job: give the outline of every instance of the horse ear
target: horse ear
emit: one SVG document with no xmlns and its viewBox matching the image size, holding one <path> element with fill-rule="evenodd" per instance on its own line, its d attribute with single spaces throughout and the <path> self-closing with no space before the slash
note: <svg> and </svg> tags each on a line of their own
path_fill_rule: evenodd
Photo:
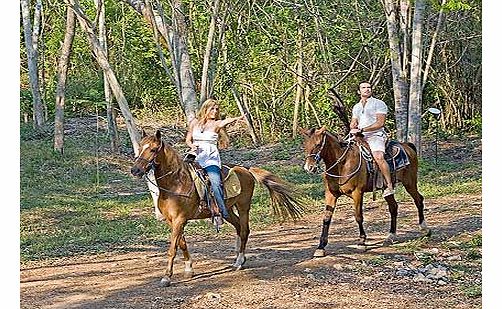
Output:
<svg viewBox="0 0 502 309">
<path fill-rule="evenodd" d="M 146 137 L 147 134 L 146 133 L 144 129 L 142 127 L 142 138 Z"/>
<path fill-rule="evenodd" d="M 307 130 L 302 128 L 298 128 L 298 132 L 302 135 L 306 137 L 308 137 Z"/>
<path fill-rule="evenodd" d="M 325 126 L 322 126 L 320 129 L 316 130 L 316 134 L 323 134 L 326 130 Z"/>
<path fill-rule="evenodd" d="M 162 131 L 158 130 L 156 132 L 156 138 L 160 140 L 161 138 L 161 132 Z"/>
</svg>

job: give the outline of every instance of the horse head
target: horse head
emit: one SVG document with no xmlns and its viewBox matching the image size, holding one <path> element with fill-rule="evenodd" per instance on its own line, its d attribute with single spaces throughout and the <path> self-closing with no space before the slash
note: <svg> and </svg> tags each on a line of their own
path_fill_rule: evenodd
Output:
<svg viewBox="0 0 502 309">
<path fill-rule="evenodd" d="M 140 178 L 147 173 L 154 167 L 156 163 L 155 160 L 157 156 L 163 148 L 164 145 L 161 138 L 161 132 L 157 130 L 156 134 L 151 136 L 147 136 L 143 130 L 143 136 L 139 144 L 139 154 L 134 160 L 131 170 L 132 175 Z"/>
<path fill-rule="evenodd" d="M 301 132 L 305 139 L 303 144 L 306 157 L 304 167 L 305 171 L 312 174 L 317 173 L 321 171 L 319 165 L 321 158 L 321 153 L 323 152 L 326 142 L 326 130 L 324 126 L 319 129 L 312 128 L 307 130 L 302 130 Z"/>
</svg>

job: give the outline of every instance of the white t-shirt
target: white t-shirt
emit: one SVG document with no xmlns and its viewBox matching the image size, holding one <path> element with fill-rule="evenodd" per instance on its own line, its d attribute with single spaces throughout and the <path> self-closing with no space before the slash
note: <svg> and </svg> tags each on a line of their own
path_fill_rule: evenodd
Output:
<svg viewBox="0 0 502 309">
<path fill-rule="evenodd" d="M 376 114 L 387 114 L 388 108 L 386 104 L 381 100 L 377 99 L 373 97 L 369 97 L 364 107 L 362 103 L 358 102 L 353 108 L 352 113 L 352 118 L 358 119 L 358 127 L 359 129 L 367 127 L 371 125 L 377 121 Z M 383 131 L 383 128 L 375 131 L 373 132 Z M 367 133 L 366 131 L 363 133 Z"/>
</svg>

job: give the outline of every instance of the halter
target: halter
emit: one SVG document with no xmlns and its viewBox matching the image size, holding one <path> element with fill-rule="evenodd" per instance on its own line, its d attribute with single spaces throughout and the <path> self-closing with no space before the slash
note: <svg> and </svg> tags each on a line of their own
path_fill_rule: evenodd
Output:
<svg viewBox="0 0 502 309">
<path fill-rule="evenodd" d="M 156 170 L 155 169 L 156 167 L 160 165 L 160 164 L 155 161 L 155 160 L 160 152 L 164 147 L 164 144 L 162 140 L 160 146 L 154 154 L 152 158 L 153 159 L 148 160 L 141 157 L 137 157 L 136 156 L 135 161 L 141 160 L 147 162 L 147 165 L 145 169 L 145 175 L 152 169 Z M 193 191 L 195 189 L 195 185 L 193 181 L 192 180 L 192 185 L 190 189 L 187 193 L 177 193 L 166 189 L 160 186 L 156 183 L 152 181 L 149 177 L 145 177 L 150 183 L 158 188 L 158 189 L 168 193 L 172 195 L 180 196 L 188 198 L 190 198 Z M 171 171 L 161 175 L 163 176 L 156 177 L 156 180 L 159 180 L 165 177 L 174 173 L 176 171 Z"/>
<path fill-rule="evenodd" d="M 327 172 L 336 166 L 344 159 L 347 154 L 349 149 L 353 142 L 353 138 L 348 139 L 349 144 L 343 153 L 337 161 L 324 171 L 325 175 L 335 178 L 343 178 L 348 177 L 346 181 L 338 185 L 343 185 L 349 181 L 361 168 L 362 158 L 361 149 L 359 152 L 359 160 L 358 165 L 355 170 L 350 173 L 346 175 L 337 175 Z M 326 134 L 324 134 L 322 143 L 320 147 L 318 152 L 314 154 L 314 153 L 309 154 L 307 157 L 313 156 L 315 161 L 318 166 L 321 158 L 321 153 L 326 143 Z"/>
</svg>

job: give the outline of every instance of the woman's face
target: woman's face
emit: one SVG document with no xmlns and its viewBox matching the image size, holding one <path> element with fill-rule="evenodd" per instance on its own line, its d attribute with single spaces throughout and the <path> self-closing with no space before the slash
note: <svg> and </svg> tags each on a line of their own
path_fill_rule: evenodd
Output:
<svg viewBox="0 0 502 309">
<path fill-rule="evenodd" d="M 212 106 L 207 110 L 206 114 L 208 117 L 208 119 L 216 119 L 217 115 L 218 117 L 219 110 L 219 106 L 216 104 Z"/>
</svg>

